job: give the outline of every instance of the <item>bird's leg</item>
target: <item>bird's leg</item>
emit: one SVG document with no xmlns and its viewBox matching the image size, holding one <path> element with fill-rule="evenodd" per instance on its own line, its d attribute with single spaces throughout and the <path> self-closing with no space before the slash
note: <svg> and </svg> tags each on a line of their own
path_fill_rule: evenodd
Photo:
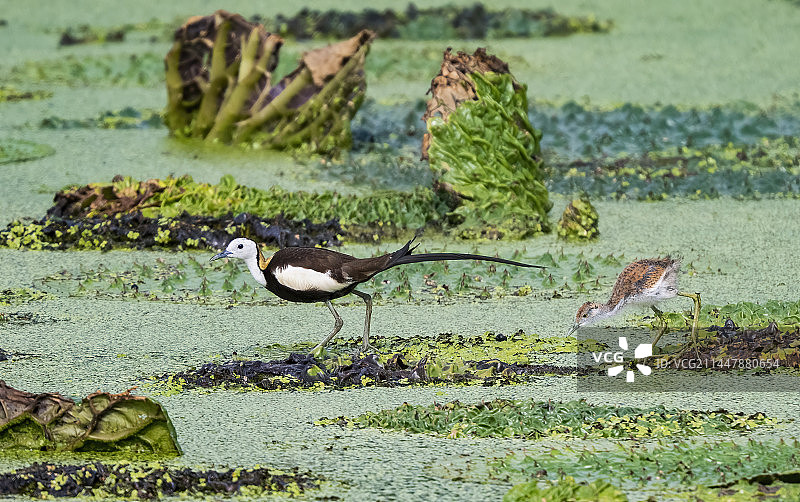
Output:
<svg viewBox="0 0 800 502">
<path fill-rule="evenodd" d="M 651 307 L 654 312 L 656 317 L 662 322 L 662 326 L 659 332 L 653 340 L 651 345 L 655 346 L 659 340 L 666 332 L 668 328 L 667 321 L 664 319 L 662 311 L 653 305 Z"/>
<path fill-rule="evenodd" d="M 325 303 L 334 317 L 335 318 L 335 322 L 333 330 L 316 346 L 311 350 L 311 355 L 315 355 L 319 353 L 324 347 L 340 330 L 343 325 L 343 321 L 329 300 L 326 300 Z"/>
<path fill-rule="evenodd" d="M 361 351 L 366 353 L 367 351 L 376 352 L 378 351 L 369 342 L 370 327 L 372 311 L 372 299 L 370 295 L 356 290 L 351 292 L 364 299 L 366 306 L 365 322 L 364 326 L 363 341 Z"/>
<path fill-rule="evenodd" d="M 694 303 L 693 318 L 693 322 L 691 332 L 691 336 L 694 346 L 697 357 L 700 358 L 699 354 L 697 334 L 699 323 L 699 317 L 701 304 L 700 293 L 687 293 L 679 292 L 678 295 L 690 298 L 692 298 Z"/>
</svg>

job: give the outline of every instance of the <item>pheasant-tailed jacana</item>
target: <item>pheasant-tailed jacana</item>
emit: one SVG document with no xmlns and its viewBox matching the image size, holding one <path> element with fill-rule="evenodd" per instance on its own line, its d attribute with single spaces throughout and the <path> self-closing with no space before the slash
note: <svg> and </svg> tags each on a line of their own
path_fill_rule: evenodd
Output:
<svg viewBox="0 0 800 502">
<path fill-rule="evenodd" d="M 677 286 L 680 261 L 667 257 L 655 259 L 644 259 L 632 262 L 620 273 L 614 285 L 610 300 L 604 304 L 586 302 L 578 309 L 574 324 L 567 335 L 582 327 L 617 314 L 625 307 L 634 304 L 649 305 L 664 325 L 651 344 L 655 345 L 666 330 L 667 326 L 659 309 L 655 307 L 656 303 L 679 296 L 692 298 L 694 302 L 694 315 L 691 333 L 692 341 L 697 351 L 697 335 L 700 305 L 700 293 L 691 293 L 679 292 Z"/>
<path fill-rule="evenodd" d="M 242 259 L 257 282 L 282 299 L 294 302 L 325 302 L 335 320 L 334 328 L 311 352 L 321 349 L 336 335 L 344 324 L 330 301 L 354 292 L 366 302 L 366 312 L 362 351 L 370 350 L 369 336 L 372 306 L 370 295 L 354 289 L 359 285 L 377 274 L 398 265 L 421 262 L 447 260 L 483 260 L 524 267 L 546 268 L 540 266 L 480 255 L 456 253 L 432 253 L 412 255 L 412 239 L 400 249 L 392 253 L 377 257 L 360 259 L 352 256 L 327 249 L 311 247 L 289 247 L 281 249 L 269 257 L 265 257 L 255 242 L 245 238 L 236 238 L 230 242 L 224 251 L 212 257 L 211 260 L 228 257 Z"/>
</svg>

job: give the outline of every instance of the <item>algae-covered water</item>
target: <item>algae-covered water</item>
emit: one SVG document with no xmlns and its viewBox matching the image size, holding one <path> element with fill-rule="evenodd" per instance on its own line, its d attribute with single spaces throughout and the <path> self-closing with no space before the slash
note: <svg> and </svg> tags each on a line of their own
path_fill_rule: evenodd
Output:
<svg viewBox="0 0 800 502">
<path fill-rule="evenodd" d="M 259 392 L 223 390 L 165 393 L 150 378 L 233 357 L 260 357 L 279 346 L 318 342 L 332 325 L 326 306 L 272 302 L 245 305 L 96 298 L 46 286 L 45 277 L 106 267 L 129 271 L 134 263 L 178 262 L 192 256 L 204 264 L 212 253 L 166 251 L 48 252 L 0 249 L 0 290 L 30 288 L 51 292 L 45 299 L 0 307 L 2 312 L 32 313 L 31 322 L 0 322 L 0 348 L 20 356 L 0 362 L 0 379 L 18 389 L 81 397 L 98 389 L 118 393 L 134 386 L 163 403 L 174 424 L 185 455 L 170 461 L 176 465 L 301 467 L 326 478 L 321 490 L 302 495 L 308 499 L 381 500 L 499 500 L 512 483 L 483 475 L 487 458 L 501 458 L 511 451 L 537 453 L 565 446 L 592 448 L 600 443 L 591 440 L 449 439 L 427 435 L 313 425 L 319 417 L 353 416 L 409 403 L 474 402 L 503 398 L 550 400 L 586 399 L 593 403 L 763 413 L 782 420 L 780 426 L 704 437 L 697 440 L 796 439 L 800 434 L 800 413 L 800 386 L 754 392 L 580 393 L 572 377 L 538 377 L 523 385 L 497 386 L 380 387 L 345 390 Z M 449 45 L 470 50 L 484 45 L 508 61 L 515 76 L 529 86 L 529 99 L 553 103 L 575 100 L 609 109 L 624 101 L 642 105 L 669 104 L 684 108 L 748 104 L 758 115 L 799 97 L 800 71 L 793 48 L 800 46 L 800 7 L 790 0 L 739 1 L 611 2 L 577 0 L 555 4 L 559 12 L 614 20 L 614 29 L 609 34 L 540 39 L 434 42 L 377 41 L 370 56 L 385 65 L 368 67 L 368 95 L 384 106 L 421 100 L 438 67 L 440 50 Z M 50 145 L 56 152 L 41 159 L 0 165 L 0 226 L 19 218 L 41 218 L 51 205 L 54 192 L 66 185 L 110 180 L 116 173 L 143 179 L 188 173 L 199 181 L 216 182 L 224 174 L 232 174 L 240 184 L 263 188 L 276 184 L 288 189 L 363 192 L 369 188 L 315 173 L 313 167 L 285 153 L 257 152 L 176 142 L 161 128 L 110 130 L 94 128 L 48 129 L 39 126 L 45 117 L 83 119 L 120 108 L 161 109 L 166 101 L 163 85 L 112 84 L 100 78 L 88 82 L 10 71 L 27 63 L 52 63 L 69 55 L 87 59 L 108 54 L 167 53 L 169 42 L 136 35 L 124 43 L 56 48 L 60 30 L 83 23 L 106 28 L 155 18 L 168 22 L 222 8 L 246 14 L 283 12 L 284 4 L 240 2 L 140 2 L 113 6 L 88 0 L 55 6 L 45 2 L 4 3 L 0 15 L 8 23 L 0 28 L 0 69 L 14 87 L 51 90 L 52 98 L 0 104 L 0 136 Z M 638 258 L 665 255 L 679 256 L 693 273 L 681 275 L 681 289 L 700 292 L 705 304 L 800 300 L 800 201 L 792 198 L 768 198 L 692 200 L 681 196 L 658 202 L 594 200 L 600 218 L 600 238 L 589 244 L 565 244 L 551 234 L 524 241 L 457 242 L 441 236 L 421 236 L 424 248 L 508 256 L 518 250 L 523 261 L 546 252 Z M 529 296 L 471 297 L 441 304 L 428 298 L 410 302 L 388 298 L 376 303 L 371 333 L 387 337 L 431 336 L 448 331 L 465 335 L 522 330 L 547 336 L 563 336 L 584 300 L 605 301 L 614 278 L 611 271 L 588 293 L 535 289 Z M 402 60 L 387 70 L 383 59 L 399 52 L 399 46 L 434 54 L 430 71 L 418 76 L 404 69 Z M 348 298 L 338 301 L 345 324 L 339 337 L 358 338 L 362 330 L 363 303 Z M 402 245 L 383 241 L 375 245 L 347 245 L 341 250 L 364 257 Z M 0 472 L 28 464 L 30 458 L 0 455 Z M 572 194 L 552 194 L 554 222 Z M 689 309 L 688 299 L 673 299 L 663 305 L 665 310 Z M 318 2 L 315 8 L 347 8 L 340 2 Z M 539 1 L 514 3 L 528 7 L 547 6 Z M 303 50 L 324 43 L 303 42 Z M 623 316 L 610 324 L 631 322 Z"/>
</svg>

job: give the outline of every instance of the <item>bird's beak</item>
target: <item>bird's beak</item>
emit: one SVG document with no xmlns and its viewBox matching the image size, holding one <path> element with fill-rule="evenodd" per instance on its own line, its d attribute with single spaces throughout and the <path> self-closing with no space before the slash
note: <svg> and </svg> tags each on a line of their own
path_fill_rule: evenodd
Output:
<svg viewBox="0 0 800 502">
<path fill-rule="evenodd" d="M 566 336 L 570 336 L 573 333 L 579 329 L 580 325 L 577 323 L 575 323 L 569 330 L 566 335 Z"/>
<path fill-rule="evenodd" d="M 222 252 L 214 256 L 209 260 L 212 261 L 213 261 L 217 259 L 224 258 L 232 254 L 230 251 L 229 251 L 226 250 Z"/>
</svg>

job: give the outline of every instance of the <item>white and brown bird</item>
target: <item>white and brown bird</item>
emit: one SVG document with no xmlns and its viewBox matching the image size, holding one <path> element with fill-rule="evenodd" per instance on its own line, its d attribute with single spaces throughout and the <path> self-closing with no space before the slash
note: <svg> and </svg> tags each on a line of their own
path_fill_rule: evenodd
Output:
<svg viewBox="0 0 800 502">
<path fill-rule="evenodd" d="M 619 275 L 614 285 L 610 300 L 605 304 L 586 302 L 578 309 L 574 324 L 567 335 L 582 327 L 616 315 L 626 307 L 634 304 L 650 306 L 663 323 L 662 311 L 655 307 L 656 303 L 679 296 L 692 298 L 694 302 L 694 315 L 691 333 L 692 341 L 697 348 L 697 335 L 700 305 L 700 293 L 687 293 L 678 291 L 678 275 L 680 267 L 680 261 L 667 257 L 663 258 L 638 260 L 627 265 Z M 666 330 L 666 321 L 664 326 L 652 342 L 654 346 Z"/>
<path fill-rule="evenodd" d="M 372 304 L 370 295 L 355 289 L 359 284 L 369 280 L 378 273 L 399 265 L 430 261 L 453 260 L 483 260 L 524 267 L 546 268 L 541 266 L 474 254 L 452 253 L 432 253 L 412 255 L 412 239 L 397 251 L 377 257 L 360 259 L 352 256 L 327 249 L 311 247 L 286 247 L 265 258 L 256 242 L 245 238 L 236 238 L 230 242 L 224 251 L 212 257 L 211 261 L 222 258 L 238 258 L 244 260 L 252 276 L 257 282 L 282 299 L 294 302 L 325 302 L 335 320 L 334 328 L 311 352 L 315 352 L 325 346 L 341 329 L 343 322 L 330 301 L 352 293 L 362 298 L 366 304 L 366 312 L 362 351 L 370 350 L 369 338 Z"/>
</svg>

